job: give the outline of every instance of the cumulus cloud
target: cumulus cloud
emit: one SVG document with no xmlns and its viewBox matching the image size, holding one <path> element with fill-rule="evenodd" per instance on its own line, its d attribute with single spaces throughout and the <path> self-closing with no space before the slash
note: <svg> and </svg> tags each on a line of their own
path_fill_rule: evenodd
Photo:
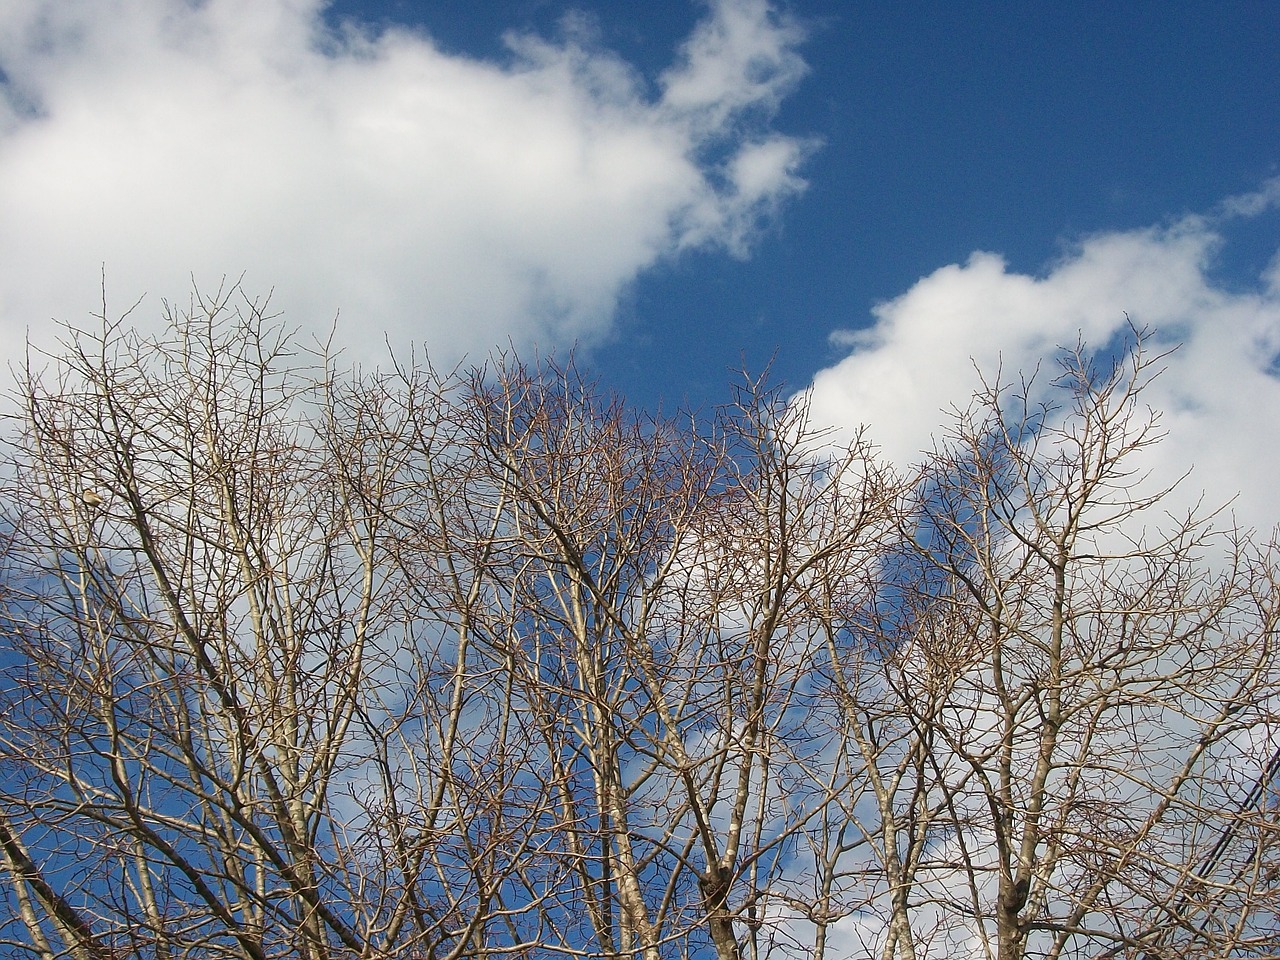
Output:
<svg viewBox="0 0 1280 960">
<path fill-rule="evenodd" d="M 1074 346 L 1080 337 L 1094 348 L 1105 348 L 1127 333 L 1127 319 L 1158 331 L 1158 348 L 1181 344 L 1164 362 L 1165 371 L 1143 396 L 1160 414 L 1168 438 L 1148 456 L 1153 482 L 1172 482 L 1192 464 L 1193 471 L 1169 506 L 1185 508 L 1206 492 L 1206 504 L 1221 505 L 1235 497 L 1230 509 L 1242 523 L 1268 533 L 1277 519 L 1274 477 L 1280 473 L 1280 450 L 1270 441 L 1280 417 L 1280 381 L 1275 372 L 1280 343 L 1280 269 L 1274 264 L 1250 290 L 1227 289 L 1213 280 L 1212 267 L 1234 217 L 1262 215 L 1280 201 L 1280 182 L 1270 182 L 1257 192 L 1224 201 L 1212 216 L 1190 216 L 1165 226 L 1088 236 L 1038 277 L 1014 272 L 997 254 L 976 252 L 964 263 L 945 266 L 926 276 L 901 296 L 875 307 L 870 328 L 833 333 L 833 342 L 852 348 L 847 358 L 816 375 L 808 392 L 817 419 L 846 428 L 865 423 L 884 454 L 903 467 L 919 461 L 948 424 L 947 410 L 963 404 L 979 385 L 979 370 L 990 378 L 1001 370 L 1006 380 L 1041 369 L 1037 384 L 1044 391 L 1057 371 L 1053 359 L 1059 348 Z"/>
<path fill-rule="evenodd" d="M 804 186 L 797 171 L 808 145 L 769 128 L 775 109 L 804 73 L 798 28 L 761 0 L 716 0 L 653 89 L 620 58 L 567 30 L 562 40 L 510 35 L 508 60 L 498 64 L 443 52 L 419 32 L 326 26 L 320 0 L 41 0 L 0 6 L 0 332 L 9 357 L 29 329 L 40 339 L 51 318 L 82 321 L 98 301 L 99 270 L 105 265 L 108 295 L 119 307 L 149 290 L 152 301 L 137 317 L 159 314 L 159 297 L 184 297 L 192 276 L 202 286 L 244 274 L 249 292 L 274 291 L 273 303 L 294 323 L 325 328 L 340 310 L 339 336 L 376 356 L 384 329 L 395 343 L 421 339 L 446 357 L 504 342 L 558 344 L 606 330 L 620 292 L 644 269 L 689 247 L 719 246 L 741 256 L 762 219 Z"/>
</svg>

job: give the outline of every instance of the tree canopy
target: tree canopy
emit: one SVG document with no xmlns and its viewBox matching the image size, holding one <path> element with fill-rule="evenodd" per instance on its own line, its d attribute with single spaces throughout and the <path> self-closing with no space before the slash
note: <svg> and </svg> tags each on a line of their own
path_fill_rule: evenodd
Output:
<svg viewBox="0 0 1280 960">
<path fill-rule="evenodd" d="M 0 603 L 0 941 L 7 956 L 41 958 L 327 958 L 718 957 L 1222 958 L 1275 954 L 1280 863 L 1276 544 L 1211 511 L 1174 517 L 1142 465 L 1161 428 L 1140 398 L 1162 362 L 1144 330 L 1103 359 L 1082 344 L 1061 352 L 1053 382 L 995 380 L 963 404 L 916 471 L 890 467 L 862 438 L 839 444 L 810 421 L 804 401 L 744 375 L 715 412 L 656 415 L 631 410 L 572 363 L 530 365 L 509 354 L 451 372 L 405 357 L 378 372 L 347 371 L 230 289 L 172 314 L 167 335 L 144 340 L 118 320 L 70 332 L 61 351 L 28 360 L 3 454 L 4 548 Z"/>
</svg>

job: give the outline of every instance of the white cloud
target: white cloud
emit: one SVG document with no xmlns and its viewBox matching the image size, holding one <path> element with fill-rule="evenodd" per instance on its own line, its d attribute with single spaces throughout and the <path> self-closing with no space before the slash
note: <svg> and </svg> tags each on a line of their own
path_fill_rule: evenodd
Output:
<svg viewBox="0 0 1280 960">
<path fill-rule="evenodd" d="M 664 107 L 686 117 L 711 135 L 723 135 L 726 125 L 746 110 L 775 110 L 783 96 L 805 72 L 806 67 L 793 48 L 804 38 L 796 24 L 779 20 L 768 5 L 755 0 L 718 0 L 713 7 L 713 16 L 698 26 L 684 47 L 679 62 L 662 76 Z"/>
<path fill-rule="evenodd" d="M 605 330 L 621 290 L 646 267 L 689 246 L 720 246 L 740 255 L 761 218 L 804 185 L 795 172 L 806 144 L 767 129 L 774 109 L 803 73 L 797 26 L 773 14 L 766 0 L 716 0 L 651 97 L 629 64 L 585 41 L 509 36 L 510 63 L 498 64 L 442 53 L 427 37 L 403 30 L 335 32 L 325 27 L 319 0 L 44 0 L 0 6 L 0 191 L 0 344 L 11 357 L 29 327 L 39 340 L 51 317 L 81 322 L 97 303 L 100 268 L 117 309 L 149 290 L 140 318 L 158 316 L 160 297 L 185 297 L 192 276 L 205 287 L 244 273 L 247 291 L 273 295 L 292 323 L 324 329 L 340 309 L 339 336 L 357 344 L 357 355 L 378 357 L 383 329 L 398 343 L 421 339 L 446 356 L 505 342 L 556 344 Z"/>
<path fill-rule="evenodd" d="M 833 342 L 853 348 L 850 356 L 815 376 L 810 391 L 815 418 L 847 428 L 865 422 L 880 449 L 899 466 L 919 462 L 949 422 L 946 410 L 965 404 L 979 383 L 976 368 L 991 376 L 1001 369 L 1006 379 L 1041 368 L 1039 384 L 1045 388 L 1057 371 L 1052 358 L 1059 347 L 1072 347 L 1080 336 L 1096 349 L 1105 347 L 1126 330 L 1126 311 L 1135 324 L 1156 328 L 1162 345 L 1182 344 L 1165 362 L 1166 371 L 1143 396 L 1160 413 L 1169 437 L 1148 456 L 1154 482 L 1171 481 L 1193 464 L 1195 469 L 1168 506 L 1185 508 L 1206 490 L 1206 505 L 1220 505 L 1239 494 L 1231 508 L 1241 522 L 1267 533 L 1280 517 L 1274 479 L 1280 472 L 1280 448 L 1272 441 L 1280 413 L 1280 383 L 1271 367 L 1280 349 L 1280 269 L 1274 266 L 1251 291 L 1228 290 L 1215 283 L 1209 272 L 1231 217 L 1260 214 L 1276 203 L 1274 182 L 1258 193 L 1223 201 L 1218 218 L 1190 217 L 1169 226 L 1090 236 L 1039 277 L 1012 272 L 998 255 L 975 252 L 966 263 L 939 268 L 896 299 L 876 306 L 870 329 L 833 334 Z"/>
</svg>

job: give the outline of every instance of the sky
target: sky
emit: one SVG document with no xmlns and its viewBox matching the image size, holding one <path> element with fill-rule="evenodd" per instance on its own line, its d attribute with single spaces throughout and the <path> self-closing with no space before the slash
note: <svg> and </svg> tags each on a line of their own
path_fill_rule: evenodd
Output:
<svg viewBox="0 0 1280 960">
<path fill-rule="evenodd" d="M 447 364 L 510 346 L 525 354 L 577 353 L 604 383 L 644 409 L 714 405 L 743 365 L 810 397 L 815 418 L 846 431 L 866 422 L 885 455 L 905 467 L 917 461 L 984 370 L 1030 371 L 1079 338 L 1105 345 L 1132 320 L 1182 345 L 1149 395 L 1170 433 L 1155 467 L 1168 473 L 1194 462 L 1192 485 L 1264 529 L 1277 518 L 1275 426 L 1280 416 L 1280 7 L 1266 0 L 1050 4 L 803 0 L 489 0 L 0 0 L 0 352 L 9 363 L 56 336 L 56 321 L 86 324 L 103 300 L 144 329 L 156 329 L 165 304 L 237 279 L 307 335 L 334 334 L 350 362 L 373 366 L 416 345 Z"/>
</svg>

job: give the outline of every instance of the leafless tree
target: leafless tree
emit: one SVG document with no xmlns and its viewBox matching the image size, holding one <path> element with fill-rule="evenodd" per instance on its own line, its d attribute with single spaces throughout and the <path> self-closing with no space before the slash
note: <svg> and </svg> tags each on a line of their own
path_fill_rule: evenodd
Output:
<svg viewBox="0 0 1280 960">
<path fill-rule="evenodd" d="M 708 947 L 723 960 L 761 953 L 761 928 L 777 897 L 796 899 L 787 876 L 797 845 L 823 824 L 823 810 L 844 787 L 846 772 L 828 762 L 835 717 L 812 683 L 822 652 L 818 597 L 831 589 L 852 590 L 878 553 L 877 541 L 892 530 L 893 484 L 862 443 L 824 456 L 803 411 L 748 380 L 707 431 L 626 417 L 617 403 L 605 403 L 570 370 L 533 373 L 519 365 L 500 367 L 491 388 L 476 386 L 477 442 L 493 472 L 491 485 L 509 492 L 520 564 L 503 575 L 520 593 L 507 604 L 521 621 L 508 657 L 551 768 L 563 827 L 555 845 L 571 882 L 552 893 L 557 916 L 582 918 L 556 949 L 656 957 Z"/>
<path fill-rule="evenodd" d="M 323 350 L 309 352 L 234 288 L 192 301 L 158 340 L 139 339 L 122 319 L 70 334 L 62 352 L 28 361 L 6 463 L 0 714 L 0 871 L 10 912 L 0 931 L 10 955 L 41 957 L 413 958 L 882 956 L 1143 957 L 1259 955 L 1275 945 L 1276 550 L 1205 517 L 1166 518 L 1136 471 L 1159 432 L 1138 401 L 1158 363 L 1137 340 L 1113 369 L 1095 370 L 1081 348 L 1043 406 L 1031 384 L 985 389 L 915 479 L 896 476 L 861 438 L 840 445 L 811 426 L 806 407 L 747 376 L 713 416 L 633 414 L 570 364 L 529 366 L 510 356 L 449 373 L 408 357 L 374 373 L 343 372 Z"/>
<path fill-rule="evenodd" d="M 1026 957 L 1216 957 L 1273 955 L 1278 945 L 1276 774 L 1279 755 L 1276 552 L 1210 515 L 1167 516 L 1159 510 L 1169 491 L 1152 487 L 1143 460 L 1160 438 L 1158 416 L 1141 405 L 1142 390 L 1160 367 L 1137 330 L 1119 361 L 1099 369 L 1082 347 L 1064 356 L 1061 376 L 1039 404 L 1033 383 L 989 385 L 956 420 L 955 430 L 929 461 L 902 516 L 903 542 L 883 583 L 883 614 L 859 624 L 870 642 L 848 648 L 835 684 L 866 779 L 848 811 L 869 851 L 847 875 L 855 901 L 877 918 L 865 954 L 891 958 L 968 955 L 1014 960 Z"/>
<path fill-rule="evenodd" d="M 538 819 L 542 799 L 512 772 L 522 758 L 518 732 L 478 739 L 469 728 L 510 715 L 487 667 L 475 666 L 450 604 L 419 605 L 421 569 L 403 569 L 400 528 L 421 518 L 416 533 L 447 553 L 432 524 L 446 490 L 415 483 L 436 452 L 440 401 L 409 384 L 397 394 L 384 382 L 345 392 L 323 363 L 312 367 L 260 308 L 231 290 L 194 301 L 162 340 L 140 340 L 117 321 L 76 336 L 44 367 L 32 360 L 22 385 L 25 427 L 9 462 L 5 594 L 4 774 L 0 827 L 15 922 L 4 925 L 9 954 L 88 957 L 471 956 L 495 914 L 492 898 L 522 854 L 521 819 Z M 474 697 L 484 698 L 485 717 L 470 709 Z"/>
</svg>

